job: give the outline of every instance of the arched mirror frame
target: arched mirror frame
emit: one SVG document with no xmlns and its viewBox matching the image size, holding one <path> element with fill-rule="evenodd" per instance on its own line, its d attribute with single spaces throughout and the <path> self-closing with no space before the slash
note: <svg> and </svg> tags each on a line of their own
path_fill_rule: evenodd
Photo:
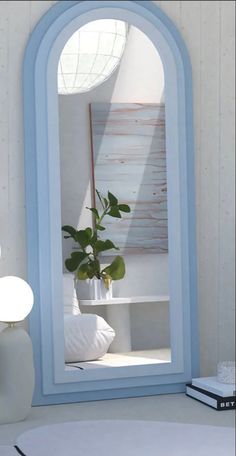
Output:
<svg viewBox="0 0 236 456">
<path fill-rule="evenodd" d="M 191 66 L 185 45 L 177 29 L 164 13 L 150 1 L 109 1 L 60 1 L 40 21 L 31 35 L 25 54 L 24 69 L 25 168 L 26 190 L 28 265 L 28 279 L 35 293 L 35 304 L 29 320 L 29 327 L 34 349 L 36 374 L 36 385 L 34 404 L 58 403 L 135 396 L 184 391 L 185 383 L 199 372 L 197 319 L 196 278 L 195 218 L 192 98 Z M 142 30 L 153 42 L 161 56 L 165 73 L 166 136 L 168 196 L 169 269 L 170 303 L 171 362 L 166 364 L 102 369 L 84 372 L 81 380 L 81 372 L 66 372 L 64 366 L 64 335 L 63 330 L 61 222 L 60 191 L 60 161 L 58 121 L 57 66 L 60 54 L 66 42 L 73 32 L 88 21 L 111 17 L 129 22 Z"/>
</svg>

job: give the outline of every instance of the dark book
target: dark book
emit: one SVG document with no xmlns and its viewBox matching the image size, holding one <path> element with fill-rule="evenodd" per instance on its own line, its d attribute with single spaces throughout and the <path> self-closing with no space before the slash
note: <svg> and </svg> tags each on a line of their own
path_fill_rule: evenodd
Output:
<svg viewBox="0 0 236 456">
<path fill-rule="evenodd" d="M 192 385 L 193 384 L 187 384 L 186 387 L 186 395 L 191 397 L 201 402 L 206 404 L 215 409 L 220 411 L 223 410 L 236 409 L 236 398 L 235 396 L 223 397 L 197 387 Z"/>
</svg>

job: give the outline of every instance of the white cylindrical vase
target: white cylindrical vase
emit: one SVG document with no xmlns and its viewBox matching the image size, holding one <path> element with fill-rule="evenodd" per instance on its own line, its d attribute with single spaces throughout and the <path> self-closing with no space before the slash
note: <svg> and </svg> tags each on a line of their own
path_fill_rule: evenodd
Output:
<svg viewBox="0 0 236 456">
<path fill-rule="evenodd" d="M 24 420 L 28 415 L 31 409 L 32 398 L 34 389 L 35 379 L 33 360 L 33 353 L 31 340 L 25 329 L 15 326 L 5 328 L 0 334 L 0 424 L 10 423 Z"/>
<path fill-rule="evenodd" d="M 94 289 L 94 299 L 97 300 L 101 300 L 112 299 L 112 282 L 110 283 L 108 288 L 106 288 L 106 287 L 103 280 L 101 279 L 97 279 L 93 278 L 91 282 Z"/>
<path fill-rule="evenodd" d="M 104 282 L 102 279 L 92 278 L 94 279 L 78 280 L 77 283 L 77 289 L 78 299 L 83 300 L 101 300 L 112 299 L 112 281 L 110 284 L 109 288 L 107 289 L 104 284 Z"/>
</svg>

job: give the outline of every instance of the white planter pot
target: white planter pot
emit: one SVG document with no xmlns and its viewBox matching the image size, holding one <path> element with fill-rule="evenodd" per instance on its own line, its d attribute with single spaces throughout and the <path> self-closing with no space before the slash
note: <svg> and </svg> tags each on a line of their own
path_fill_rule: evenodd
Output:
<svg viewBox="0 0 236 456">
<path fill-rule="evenodd" d="M 94 298 L 95 300 L 110 299 L 112 298 L 112 281 L 110 284 L 109 288 L 107 289 L 104 284 L 103 280 L 95 279 L 93 279 L 93 284 L 90 285 L 93 286 L 94 290 Z"/>
<path fill-rule="evenodd" d="M 81 300 L 96 300 L 111 299 L 112 297 L 112 282 L 110 285 L 109 290 L 105 288 L 103 280 L 93 278 L 93 279 L 82 280 L 78 280 L 77 285 L 77 291 L 78 299 Z"/>
</svg>

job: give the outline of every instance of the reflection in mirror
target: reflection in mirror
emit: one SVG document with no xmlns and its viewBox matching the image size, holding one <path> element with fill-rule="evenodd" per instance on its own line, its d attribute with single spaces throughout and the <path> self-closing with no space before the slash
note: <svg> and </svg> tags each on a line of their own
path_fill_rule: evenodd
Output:
<svg viewBox="0 0 236 456">
<path fill-rule="evenodd" d="M 61 199 L 63 235 L 62 243 L 64 268 L 63 282 L 64 290 L 65 356 L 66 370 L 85 369 L 167 363 L 171 361 L 169 310 L 168 263 L 167 184 L 165 138 L 165 117 L 164 72 L 160 57 L 150 39 L 136 27 L 121 21 L 105 19 L 91 22 L 80 29 L 68 40 L 62 52 L 58 68 L 59 117 L 61 173 Z"/>
</svg>

